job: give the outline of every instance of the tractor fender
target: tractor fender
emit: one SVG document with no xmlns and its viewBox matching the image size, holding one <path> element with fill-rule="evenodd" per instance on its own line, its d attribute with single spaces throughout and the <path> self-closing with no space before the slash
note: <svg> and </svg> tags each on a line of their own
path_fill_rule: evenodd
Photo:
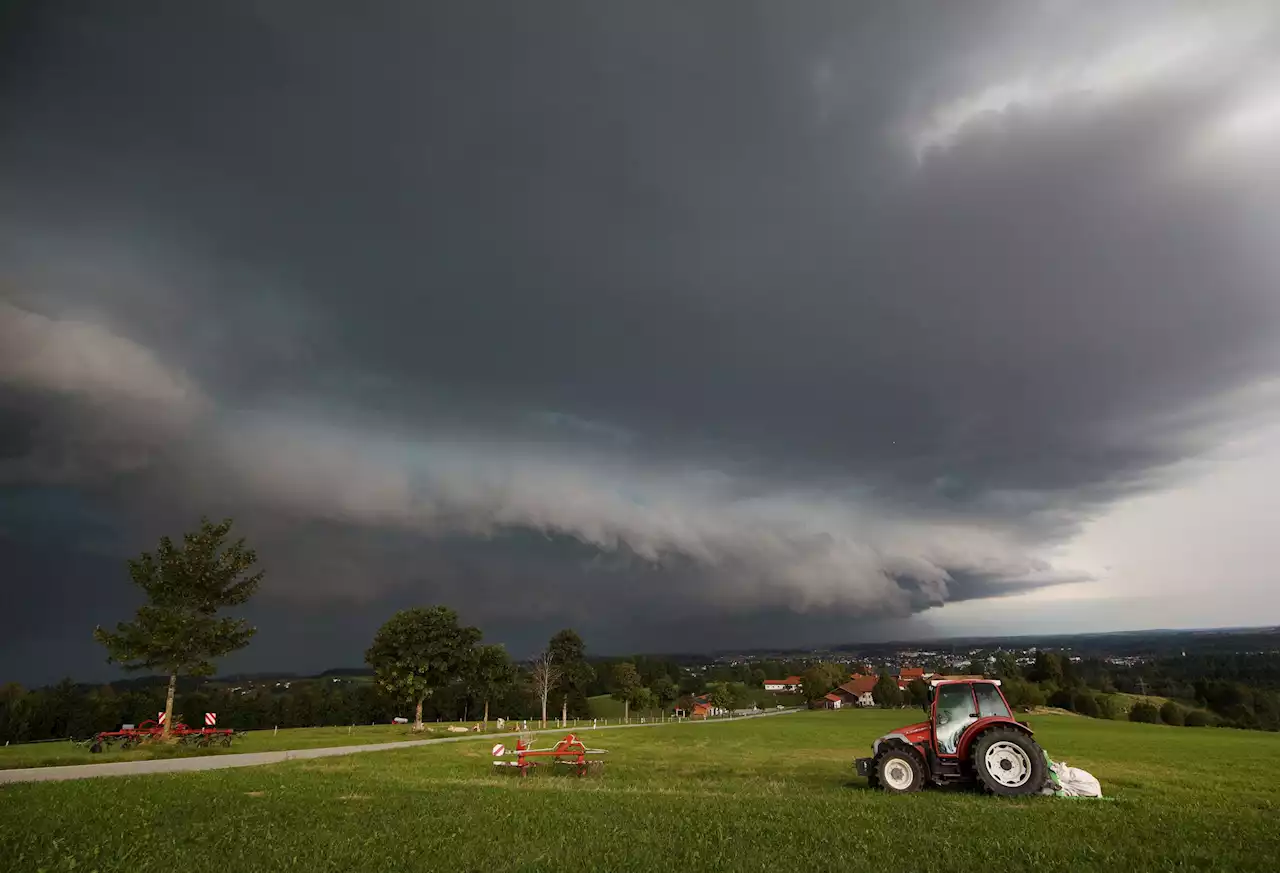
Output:
<svg viewBox="0 0 1280 873">
<path fill-rule="evenodd" d="M 1030 727 L 1011 718 L 1001 717 L 988 717 L 975 722 L 964 734 L 957 746 L 957 754 L 960 759 L 967 759 L 972 746 L 980 736 L 993 729 L 1008 729 L 1020 732 L 1029 737 L 1033 737 L 1034 733 Z"/>
<path fill-rule="evenodd" d="M 912 744 L 906 735 L 900 732 L 892 732 L 881 737 L 875 740 L 873 744 L 873 758 L 878 754 L 882 746 L 902 744 L 900 745 L 911 747 Z"/>
</svg>

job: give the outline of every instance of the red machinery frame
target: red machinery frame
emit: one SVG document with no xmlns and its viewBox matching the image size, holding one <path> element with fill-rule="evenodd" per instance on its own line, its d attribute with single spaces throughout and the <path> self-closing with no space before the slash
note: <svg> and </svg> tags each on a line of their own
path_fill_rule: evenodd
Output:
<svg viewBox="0 0 1280 873">
<path fill-rule="evenodd" d="M 143 742 L 159 740 L 163 735 L 163 725 L 153 720 L 144 720 L 135 727 L 116 731 L 101 732 L 93 736 L 88 742 L 90 752 L 102 752 L 104 746 L 109 746 L 119 743 L 122 750 L 127 750 Z M 229 728 L 191 728 L 181 722 L 172 726 L 170 736 L 185 744 L 207 747 L 219 741 L 224 746 L 229 747 L 237 732 Z"/>
<path fill-rule="evenodd" d="M 518 739 L 514 752 L 516 759 L 512 761 L 498 760 L 493 762 L 495 766 L 515 767 L 521 776 L 527 775 L 530 770 L 540 762 L 529 759 L 540 758 L 550 759 L 546 763 L 561 764 L 573 767 L 577 775 L 584 776 L 591 768 L 602 766 L 603 760 L 589 760 L 588 755 L 604 755 L 608 750 L 588 748 L 571 732 L 549 749 L 536 750 L 532 748 L 532 737 Z M 509 753 L 501 743 L 493 747 L 493 756 L 499 758 Z"/>
</svg>

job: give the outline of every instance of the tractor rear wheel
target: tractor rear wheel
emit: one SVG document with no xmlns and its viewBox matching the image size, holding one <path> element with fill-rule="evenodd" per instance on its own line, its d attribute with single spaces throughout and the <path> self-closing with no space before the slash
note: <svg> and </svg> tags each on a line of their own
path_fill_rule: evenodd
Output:
<svg viewBox="0 0 1280 873">
<path fill-rule="evenodd" d="M 924 762 L 914 750 L 901 747 L 895 747 L 883 752 L 877 757 L 873 783 L 886 792 L 898 794 L 920 791 L 923 787 L 925 778 Z"/>
<path fill-rule="evenodd" d="M 1004 796 L 1024 796 L 1040 793 L 1046 779 L 1046 766 L 1044 753 L 1033 738 L 1020 731 L 1005 729 L 995 729 L 981 736 L 975 744 L 972 759 L 974 770 L 982 784 L 993 793 Z"/>
</svg>

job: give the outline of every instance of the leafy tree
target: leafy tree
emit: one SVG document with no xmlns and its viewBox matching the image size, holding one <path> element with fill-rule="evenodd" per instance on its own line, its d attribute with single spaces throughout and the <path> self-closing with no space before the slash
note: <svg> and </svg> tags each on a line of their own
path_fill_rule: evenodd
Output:
<svg viewBox="0 0 1280 873">
<path fill-rule="evenodd" d="M 1010 652 L 1000 651 L 994 657 L 994 665 L 993 672 L 995 677 L 1004 680 L 1022 678 L 1022 672 L 1015 655 Z"/>
<path fill-rule="evenodd" d="M 1063 688 L 1059 688 L 1049 695 L 1048 700 L 1048 705 L 1057 708 L 1074 711 L 1075 703 L 1073 694 L 1069 689 Z"/>
<path fill-rule="evenodd" d="M 1177 726 L 1183 726 L 1185 722 L 1185 717 L 1182 708 L 1176 703 L 1170 700 L 1165 702 L 1159 709 L 1159 713 L 1160 721 L 1168 725 Z"/>
<path fill-rule="evenodd" d="M 763 688 L 764 684 L 768 677 L 766 673 L 763 669 L 757 668 L 752 671 L 751 676 L 751 681 L 754 688 Z"/>
<path fill-rule="evenodd" d="M 751 699 L 748 689 L 745 683 L 740 682 L 728 683 L 727 689 L 730 697 L 730 703 L 729 710 L 745 708 Z"/>
<path fill-rule="evenodd" d="M 647 712 L 653 708 L 656 698 L 650 689 L 641 686 L 635 689 L 630 700 L 630 704 L 643 713 Z"/>
<path fill-rule="evenodd" d="M 896 707 L 901 705 L 902 697 L 897 680 L 887 675 L 882 675 L 877 680 L 872 690 L 872 697 L 877 706 L 884 707 Z"/>
<path fill-rule="evenodd" d="M 709 696 L 709 702 L 715 707 L 728 711 L 734 709 L 734 693 L 728 683 L 715 683 L 712 685 L 708 686 Z"/>
<path fill-rule="evenodd" d="M 1096 701 L 1098 705 L 1099 713 L 1098 717 L 1113 720 L 1119 718 L 1121 714 L 1121 710 L 1114 695 L 1109 693 L 1104 693 L 1096 696 Z"/>
<path fill-rule="evenodd" d="M 377 683 L 395 699 L 415 705 L 414 732 L 423 731 L 423 702 L 463 678 L 475 659 L 474 647 L 481 637 L 478 628 L 459 626 L 457 612 L 444 606 L 400 610 L 380 628 L 366 654 L 366 661 L 374 670 Z"/>
<path fill-rule="evenodd" d="M 595 678 L 595 671 L 585 658 L 585 645 L 579 635 L 571 629 L 564 629 L 555 634 L 550 641 L 547 650 L 552 662 L 559 670 L 561 674 L 555 689 L 567 703 L 567 708 L 574 716 L 589 717 L 589 706 L 587 702 L 587 690 Z"/>
<path fill-rule="evenodd" d="M 615 699 L 624 702 L 624 720 L 629 721 L 629 710 L 637 691 L 641 686 L 641 681 L 634 663 L 624 662 L 614 665 L 613 674 L 615 688 L 611 696 Z"/>
<path fill-rule="evenodd" d="M 1063 671 L 1062 664 L 1057 655 L 1051 652 L 1039 651 L 1036 656 L 1035 662 L 1028 678 L 1035 682 L 1042 683 L 1050 683 L 1060 687 L 1063 683 Z"/>
<path fill-rule="evenodd" d="M 162 738 L 168 739 L 173 720 L 173 707 L 178 674 L 209 675 L 214 671 L 214 660 L 246 646 L 257 630 L 242 619 L 218 618 L 221 609 L 243 605 L 259 587 L 263 572 L 249 573 L 257 559 L 254 551 L 246 547 L 243 539 L 226 544 L 233 522 L 229 518 L 215 524 L 202 517 L 199 530 L 185 534 L 181 546 L 162 536 L 155 554 L 146 552 L 127 563 L 132 581 L 146 592 L 147 603 L 138 608 L 134 622 L 118 623 L 114 632 L 97 626 L 93 637 L 108 649 L 108 661 L 118 663 L 127 670 L 161 669 L 169 676 Z"/>
<path fill-rule="evenodd" d="M 906 688 L 907 700 L 912 706 L 923 707 L 928 701 L 928 686 L 922 679 L 917 678 L 912 680 L 908 683 Z"/>
<path fill-rule="evenodd" d="M 828 662 L 820 662 L 807 669 L 802 676 L 802 690 L 807 700 L 816 700 L 822 698 L 834 688 L 847 680 L 848 674 L 843 666 Z"/>
<path fill-rule="evenodd" d="M 1082 687 L 1084 683 L 1077 670 L 1076 666 L 1069 657 L 1064 656 L 1059 659 L 1061 671 L 1061 684 L 1066 687 L 1073 688 Z"/>
<path fill-rule="evenodd" d="M 517 672 L 502 645 L 484 645 L 475 649 L 468 677 L 468 684 L 472 692 L 482 699 L 484 707 L 483 724 L 487 730 L 491 700 L 503 693 L 515 683 Z"/>
<path fill-rule="evenodd" d="M 1082 690 L 1075 693 L 1072 697 L 1072 708 L 1076 712 L 1089 717 L 1096 718 L 1100 717 L 1101 711 L 1094 694 L 1086 690 Z"/>
<path fill-rule="evenodd" d="M 1134 704 L 1129 713 L 1129 719 L 1132 722 L 1149 723 L 1155 724 L 1160 722 L 1160 713 L 1157 707 L 1152 703 L 1146 701 L 1142 701 Z"/>
<path fill-rule="evenodd" d="M 659 705 L 664 709 L 668 708 L 677 698 L 678 694 L 678 688 L 668 675 L 662 675 L 653 684 L 651 690 Z"/>
</svg>

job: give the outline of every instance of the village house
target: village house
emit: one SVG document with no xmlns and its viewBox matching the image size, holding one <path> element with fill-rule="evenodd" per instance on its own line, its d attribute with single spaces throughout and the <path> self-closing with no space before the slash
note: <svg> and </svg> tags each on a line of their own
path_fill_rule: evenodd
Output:
<svg viewBox="0 0 1280 873">
<path fill-rule="evenodd" d="M 793 675 L 780 680 L 770 679 L 766 679 L 763 684 L 764 691 L 783 692 L 794 693 L 798 692 L 803 681 L 802 677 Z"/>
<path fill-rule="evenodd" d="M 697 720 L 726 715 L 728 711 L 711 703 L 709 696 L 704 694 L 692 698 L 690 709 L 686 714 L 688 718 Z M 679 706 L 675 710 L 680 713 Z"/>
<path fill-rule="evenodd" d="M 877 680 L 876 676 L 859 675 L 834 689 L 828 694 L 826 698 L 837 697 L 840 705 L 830 708 L 838 708 L 850 706 L 870 707 L 875 705 L 872 692 Z"/>
</svg>

